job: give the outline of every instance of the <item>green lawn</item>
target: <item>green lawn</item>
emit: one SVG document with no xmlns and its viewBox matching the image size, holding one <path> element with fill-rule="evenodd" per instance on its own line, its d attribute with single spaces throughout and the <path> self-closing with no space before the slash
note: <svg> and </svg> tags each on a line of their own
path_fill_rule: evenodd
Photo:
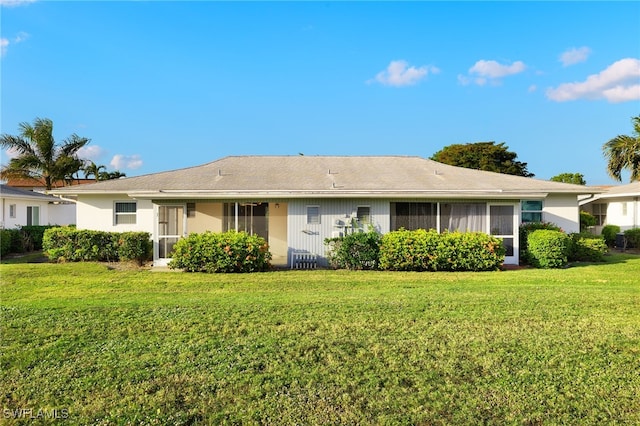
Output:
<svg viewBox="0 0 640 426">
<path fill-rule="evenodd" d="M 292 271 L 239 275 L 215 275 L 114 270 L 99 264 L 0 264 L 1 333 L 0 354 L 0 422 L 13 423 L 31 417 L 65 418 L 65 424 L 576 424 L 639 424 L 640 416 L 640 256 L 614 255 L 604 264 L 582 265 L 562 270 L 527 270 L 481 273 L 407 273 L 324 271 Z"/>
</svg>

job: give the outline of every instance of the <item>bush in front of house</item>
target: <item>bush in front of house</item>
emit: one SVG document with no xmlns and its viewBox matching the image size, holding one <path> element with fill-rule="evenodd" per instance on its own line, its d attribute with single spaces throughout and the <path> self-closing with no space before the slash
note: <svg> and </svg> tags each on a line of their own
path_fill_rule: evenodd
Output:
<svg viewBox="0 0 640 426">
<path fill-rule="evenodd" d="M 140 264 L 149 259 L 150 255 L 150 234 L 146 232 L 129 232 L 123 233 L 87 230 L 79 230 L 74 227 L 65 226 L 53 228 L 46 230 L 43 237 L 43 252 L 50 260 L 59 262 L 96 261 L 136 261 Z"/>
<path fill-rule="evenodd" d="M 325 244 L 329 246 L 328 255 L 329 264 L 335 268 L 343 268 L 355 270 L 372 270 L 378 268 L 379 255 L 381 239 L 381 235 L 374 230 L 370 230 L 366 232 L 354 232 L 343 237 L 335 238 L 325 239 Z"/>
<path fill-rule="evenodd" d="M 608 247 L 603 237 L 594 235 L 590 233 L 574 233 L 569 235 L 571 241 L 568 259 L 570 261 L 600 262 L 604 260 L 604 256 L 608 251 Z"/>
<path fill-rule="evenodd" d="M 640 228 L 635 228 L 624 231 L 624 236 L 627 242 L 627 247 L 629 247 L 640 248 Z"/>
<path fill-rule="evenodd" d="M 12 241 L 13 230 L 7 229 L 0 229 L 0 256 L 4 257 L 7 254 L 11 252 L 10 249 L 11 249 Z"/>
<path fill-rule="evenodd" d="M 537 230 L 546 230 L 563 231 L 560 227 L 553 223 L 549 222 L 528 222 L 520 225 L 519 230 L 519 239 L 520 247 L 519 249 L 520 259 L 522 263 L 532 263 L 528 257 L 528 235 L 533 232 Z"/>
<path fill-rule="evenodd" d="M 617 234 L 621 232 L 620 226 L 616 225 L 605 225 L 602 229 L 601 234 L 605 241 L 608 247 L 615 247 L 616 238 Z"/>
<path fill-rule="evenodd" d="M 528 246 L 528 252 L 527 257 L 529 262 L 534 266 L 540 268 L 560 268 L 566 266 L 568 262 L 568 258 L 571 246 L 571 242 L 569 236 L 560 231 L 542 229 L 531 232 L 528 236 L 527 244 Z"/>
<path fill-rule="evenodd" d="M 439 233 L 434 230 L 420 230 L 408 231 L 403 229 L 385 234 L 382 238 L 380 249 L 380 268 L 385 270 L 406 271 L 478 271 L 497 270 L 504 263 L 505 249 L 500 239 L 480 232 L 449 232 Z"/>
<path fill-rule="evenodd" d="M 587 229 L 596 225 L 597 221 L 596 217 L 592 214 L 588 212 L 584 211 L 580 211 L 579 214 L 579 220 L 580 228 L 581 232 L 583 232 L 587 230 Z"/>
<path fill-rule="evenodd" d="M 202 233 L 192 233 L 187 237 L 179 240 L 174 246 L 174 252 L 168 266 L 173 269 L 181 269 L 188 272 L 229 273 L 260 272 L 270 269 L 271 254 L 265 239 L 256 235 L 250 235 L 245 232 L 228 231 L 223 233 L 206 232 Z"/>
</svg>

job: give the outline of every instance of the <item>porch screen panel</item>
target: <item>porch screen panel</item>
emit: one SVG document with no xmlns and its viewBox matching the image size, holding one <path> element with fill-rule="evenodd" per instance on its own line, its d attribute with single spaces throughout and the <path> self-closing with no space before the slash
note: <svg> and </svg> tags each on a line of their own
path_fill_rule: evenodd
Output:
<svg viewBox="0 0 640 426">
<path fill-rule="evenodd" d="M 427 230 L 436 228 L 437 224 L 437 203 L 403 202 L 392 204 L 391 229 L 396 230 L 403 228 L 409 230 L 423 229 Z"/>
<path fill-rule="evenodd" d="M 486 204 L 482 203 L 452 203 L 442 209 L 441 227 L 450 231 L 471 232 L 486 232 Z"/>
<path fill-rule="evenodd" d="M 490 217 L 490 231 L 492 235 L 513 235 L 513 206 L 491 206 Z"/>
</svg>

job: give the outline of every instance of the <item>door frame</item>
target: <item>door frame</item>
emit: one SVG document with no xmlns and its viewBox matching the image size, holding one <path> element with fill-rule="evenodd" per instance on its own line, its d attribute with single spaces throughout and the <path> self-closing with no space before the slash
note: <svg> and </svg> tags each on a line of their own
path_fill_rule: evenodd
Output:
<svg viewBox="0 0 640 426">
<path fill-rule="evenodd" d="M 153 266 L 167 266 L 171 258 L 159 258 L 160 250 L 160 235 L 159 212 L 161 207 L 175 207 L 177 208 L 182 207 L 182 235 L 176 235 L 174 236 L 180 238 L 188 236 L 187 225 L 187 211 L 186 202 L 182 203 L 153 203 L 154 213 L 154 221 L 153 244 Z M 166 237 L 164 234 L 162 237 Z"/>
<path fill-rule="evenodd" d="M 509 256 L 505 255 L 504 263 L 518 265 L 519 263 L 519 232 L 520 202 L 487 202 L 487 219 L 486 228 L 489 235 L 502 239 L 505 238 L 513 238 L 513 255 Z M 508 206 L 513 207 L 512 226 L 513 231 L 512 235 L 503 234 L 495 235 L 493 234 L 490 226 L 491 224 L 491 206 Z"/>
</svg>

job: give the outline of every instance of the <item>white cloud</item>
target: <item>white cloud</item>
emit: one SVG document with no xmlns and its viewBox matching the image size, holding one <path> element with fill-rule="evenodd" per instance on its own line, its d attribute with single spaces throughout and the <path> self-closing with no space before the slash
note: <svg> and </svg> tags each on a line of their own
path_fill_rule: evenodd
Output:
<svg viewBox="0 0 640 426">
<path fill-rule="evenodd" d="M 559 59 L 565 67 L 578 63 L 586 61 L 589 56 L 591 52 L 591 49 L 585 46 L 578 48 L 572 48 L 566 51 L 561 54 Z"/>
<path fill-rule="evenodd" d="M 529 94 L 530 93 L 534 93 L 533 92 L 537 91 L 537 86 L 535 85 L 530 85 L 528 89 Z"/>
<path fill-rule="evenodd" d="M 429 73 L 436 74 L 441 71 L 435 66 L 424 66 L 417 68 L 414 66 L 409 67 L 409 64 L 403 60 L 397 60 L 395 61 L 391 61 L 386 70 L 379 72 L 374 79 L 368 81 L 368 83 L 377 82 L 387 86 L 401 87 L 415 84 L 427 76 Z"/>
<path fill-rule="evenodd" d="M 4 38 L 0 39 L 0 55 L 4 57 L 7 52 L 10 44 L 15 44 L 20 43 L 28 39 L 30 35 L 25 32 L 20 32 L 11 40 Z"/>
<path fill-rule="evenodd" d="M 555 88 L 549 88 L 546 92 L 546 96 L 553 101 L 561 102 L 582 99 L 594 100 L 605 99 L 611 103 L 616 103 L 636 100 L 640 100 L 640 59 L 630 58 L 625 58 L 614 63 L 599 73 L 591 75 L 583 82 L 564 83 Z"/>
<path fill-rule="evenodd" d="M 0 6 L 7 7 L 15 7 L 25 5 L 27 5 L 35 2 L 35 0 L 0 0 Z"/>
<path fill-rule="evenodd" d="M 526 69 L 526 65 L 521 61 L 517 61 L 511 64 L 512 65 L 501 64 L 493 60 L 479 60 L 468 71 L 469 76 L 459 75 L 458 80 L 460 84 L 467 85 L 472 82 L 478 85 L 484 85 L 488 83 L 495 84 L 499 84 L 501 78 L 507 76 L 517 74 L 522 72 Z"/>
<path fill-rule="evenodd" d="M 141 155 L 124 156 L 126 155 L 117 154 L 111 160 L 110 164 L 114 169 L 119 170 L 134 170 L 139 168 L 144 164 L 140 156 Z"/>
<path fill-rule="evenodd" d="M 6 54 L 8 47 L 10 43 L 8 39 L 4 38 L 0 38 L 0 55 L 4 56 Z"/>
<path fill-rule="evenodd" d="M 106 154 L 106 150 L 98 145 L 94 145 L 90 146 L 81 147 L 78 151 L 78 157 L 82 159 L 87 159 L 96 162 L 102 157 Z"/>
<path fill-rule="evenodd" d="M 20 155 L 20 152 L 15 148 L 10 148 L 5 150 L 5 154 L 6 156 L 9 160 L 16 157 Z"/>
</svg>

